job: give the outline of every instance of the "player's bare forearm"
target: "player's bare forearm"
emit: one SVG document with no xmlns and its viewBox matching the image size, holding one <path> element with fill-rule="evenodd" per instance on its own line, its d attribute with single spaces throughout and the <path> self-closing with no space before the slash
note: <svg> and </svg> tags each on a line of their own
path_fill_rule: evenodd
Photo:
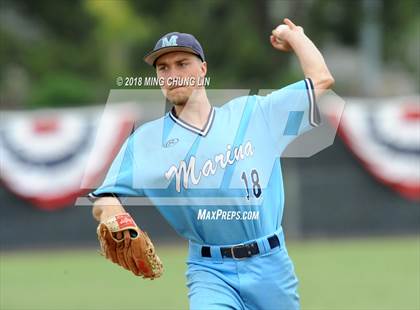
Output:
<svg viewBox="0 0 420 310">
<path fill-rule="evenodd" d="M 291 50 L 295 53 L 299 60 L 300 64 L 305 76 L 311 78 L 314 85 L 316 98 L 318 97 L 326 90 L 331 88 L 335 82 L 329 70 L 321 53 L 315 45 L 304 33 L 302 28 L 293 24 L 287 17 L 284 21 L 286 25 L 280 26 L 273 31 L 273 35 L 271 38 L 272 45 L 276 48 L 282 51 L 287 51 Z"/>
<path fill-rule="evenodd" d="M 334 80 L 327 66 L 321 53 L 310 39 L 303 33 L 294 33 L 290 36 L 289 43 L 299 60 L 303 71 L 305 76 L 311 78 L 314 84 L 315 92 L 317 96 L 317 90 L 325 90 L 331 88 L 334 82 Z"/>
<path fill-rule="evenodd" d="M 93 216 L 97 221 L 102 222 L 106 219 L 111 217 L 117 214 L 125 213 L 126 211 L 125 210 L 118 199 L 114 197 L 101 197 L 95 201 L 92 211 Z"/>
</svg>

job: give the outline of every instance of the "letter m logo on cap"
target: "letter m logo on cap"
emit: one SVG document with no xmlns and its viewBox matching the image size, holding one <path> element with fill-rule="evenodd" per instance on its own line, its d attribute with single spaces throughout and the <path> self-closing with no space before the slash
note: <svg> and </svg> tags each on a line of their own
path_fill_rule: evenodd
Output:
<svg viewBox="0 0 420 310">
<path fill-rule="evenodd" d="M 162 47 L 175 46 L 179 45 L 177 43 L 178 36 L 176 35 L 172 35 L 169 39 L 169 41 L 167 37 L 162 38 Z"/>
</svg>

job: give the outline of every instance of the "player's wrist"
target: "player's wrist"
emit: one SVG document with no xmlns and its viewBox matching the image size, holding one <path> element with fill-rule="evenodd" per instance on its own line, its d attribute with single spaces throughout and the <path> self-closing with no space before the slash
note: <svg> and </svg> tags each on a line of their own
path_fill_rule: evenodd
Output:
<svg viewBox="0 0 420 310">
<path fill-rule="evenodd" d="M 125 209 L 123 207 L 119 201 L 119 200 L 113 197 L 101 197 L 95 202 L 93 210 L 93 215 L 98 222 L 103 222 L 107 219 L 114 216 L 119 214 L 126 213 Z"/>
<path fill-rule="evenodd" d="M 290 46 L 294 49 L 296 48 L 307 39 L 306 35 L 304 34 L 303 30 L 292 30 L 288 32 L 286 36 L 286 40 Z"/>
</svg>

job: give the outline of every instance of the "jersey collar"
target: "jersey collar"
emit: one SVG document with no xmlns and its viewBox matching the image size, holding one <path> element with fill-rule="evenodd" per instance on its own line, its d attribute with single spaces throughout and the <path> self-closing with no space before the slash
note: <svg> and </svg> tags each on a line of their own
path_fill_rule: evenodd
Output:
<svg viewBox="0 0 420 310">
<path fill-rule="evenodd" d="M 174 107 L 170 110 L 169 115 L 174 122 L 183 127 L 193 132 L 202 136 L 206 136 L 208 133 L 213 122 L 215 111 L 214 107 L 211 107 L 211 111 L 210 112 L 206 123 L 203 129 L 200 129 L 192 125 L 191 125 L 177 117 L 176 114 Z"/>
</svg>

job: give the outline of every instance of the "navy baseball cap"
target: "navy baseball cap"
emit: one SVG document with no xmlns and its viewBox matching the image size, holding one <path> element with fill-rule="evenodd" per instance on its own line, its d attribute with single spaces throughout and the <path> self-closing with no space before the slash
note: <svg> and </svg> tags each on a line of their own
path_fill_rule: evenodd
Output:
<svg viewBox="0 0 420 310">
<path fill-rule="evenodd" d="M 185 33 L 173 32 L 166 34 L 161 38 L 157 42 L 153 50 L 144 57 L 144 61 L 148 64 L 154 66 L 157 58 L 165 54 L 170 52 L 181 51 L 192 53 L 196 55 L 204 62 L 204 58 L 205 59 L 203 50 L 199 42 L 193 35 Z"/>
</svg>

